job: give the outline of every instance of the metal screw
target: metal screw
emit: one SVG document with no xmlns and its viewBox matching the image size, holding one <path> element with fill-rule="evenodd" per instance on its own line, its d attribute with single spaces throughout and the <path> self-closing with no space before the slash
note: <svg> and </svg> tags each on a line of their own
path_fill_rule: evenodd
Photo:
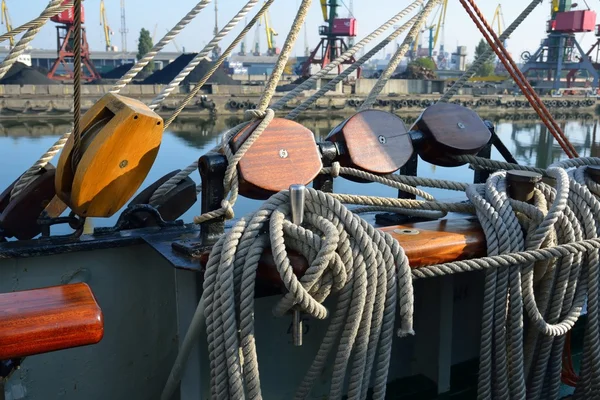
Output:
<svg viewBox="0 0 600 400">
<path fill-rule="evenodd" d="M 378 139 L 381 144 L 385 144 L 386 142 L 386 138 L 384 136 L 380 135 L 378 138 Z"/>
<path fill-rule="evenodd" d="M 128 161 L 126 160 L 124 160 L 120 162 L 119 166 L 120 168 L 124 168 L 128 165 Z"/>
<path fill-rule="evenodd" d="M 464 129 L 465 127 L 466 126 L 462 123 L 460 122 L 457 124 L 460 129 Z"/>
<path fill-rule="evenodd" d="M 288 157 L 288 153 L 286 149 L 281 149 L 279 152 L 279 156 L 282 158 L 286 158 Z"/>
</svg>

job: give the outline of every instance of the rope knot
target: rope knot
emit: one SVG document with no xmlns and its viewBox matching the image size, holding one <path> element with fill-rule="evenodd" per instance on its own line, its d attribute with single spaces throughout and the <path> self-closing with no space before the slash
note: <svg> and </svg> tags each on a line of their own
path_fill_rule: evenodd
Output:
<svg viewBox="0 0 600 400">
<path fill-rule="evenodd" d="M 264 111 L 257 109 L 247 109 L 249 110 L 245 110 L 244 115 L 246 120 L 259 119 L 264 119 L 266 115 L 266 111 Z"/>
<path fill-rule="evenodd" d="M 335 178 L 339 177 L 340 173 L 341 167 L 340 163 L 336 161 L 337 162 L 333 162 L 331 168 L 331 175 L 334 179 Z"/>
<path fill-rule="evenodd" d="M 230 220 L 234 218 L 235 214 L 233 208 L 231 204 L 228 200 L 225 199 L 221 201 L 221 207 L 224 211 L 224 217 L 226 220 Z"/>
</svg>

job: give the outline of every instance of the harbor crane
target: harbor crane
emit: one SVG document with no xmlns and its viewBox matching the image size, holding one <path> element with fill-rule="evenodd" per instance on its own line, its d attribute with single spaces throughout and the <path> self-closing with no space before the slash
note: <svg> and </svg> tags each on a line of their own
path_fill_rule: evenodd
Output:
<svg viewBox="0 0 600 400">
<path fill-rule="evenodd" d="M 111 35 L 114 34 L 108 23 L 107 17 L 106 16 L 106 12 L 104 0 L 100 0 L 100 25 L 102 25 L 105 39 L 106 52 L 117 51 L 116 47 L 112 46 L 111 39 Z"/>
<path fill-rule="evenodd" d="M 6 3 L 6 0 L 2 0 L 1 5 L 1 22 L 6 26 L 7 32 L 9 32 L 13 29 L 10 17 L 8 11 L 8 7 Z M 14 37 L 12 36 L 9 38 L 10 48 L 14 47 L 15 43 Z"/>
<path fill-rule="evenodd" d="M 303 64 L 301 70 L 301 75 L 307 77 L 311 75 L 311 65 L 319 65 L 322 70 L 324 68 L 349 48 L 344 38 L 351 38 L 357 36 L 356 22 L 356 18 L 338 18 L 338 9 L 341 3 L 341 0 L 321 0 L 320 2 L 323 18 L 326 24 L 319 27 L 320 41 L 316 48 L 312 51 L 309 57 Z M 338 66 L 338 74 L 342 72 L 343 64 L 350 65 L 355 64 L 355 58 L 351 57 Z M 360 77 L 360 67 L 357 71 L 357 77 Z"/>
</svg>

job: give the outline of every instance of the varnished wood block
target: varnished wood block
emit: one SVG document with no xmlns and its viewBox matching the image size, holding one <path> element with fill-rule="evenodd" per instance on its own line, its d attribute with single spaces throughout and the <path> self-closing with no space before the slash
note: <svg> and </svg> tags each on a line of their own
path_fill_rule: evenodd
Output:
<svg viewBox="0 0 600 400">
<path fill-rule="evenodd" d="M 267 198 L 274 193 L 288 189 L 291 184 L 310 184 L 323 167 L 313 132 L 296 122 L 280 118 L 274 118 L 258 139 L 245 154 L 238 165 L 240 184 L 240 193 L 247 197 L 259 199 Z M 233 138 L 230 144 L 235 153 L 260 122 L 256 121 L 250 123 Z"/>
<path fill-rule="evenodd" d="M 358 113 L 349 118 L 332 130 L 326 140 L 342 143 L 343 152 L 338 159 L 342 166 L 360 169 L 375 174 L 390 174 L 398 170 L 409 160 L 413 153 L 413 145 L 404 123 L 399 117 L 392 113 L 376 110 L 366 110 Z"/>
<path fill-rule="evenodd" d="M 88 285 L 84 283 L 72 284 L 31 290 L 0 294 L 0 359 L 5 360 L 97 343 L 103 338 L 103 315 Z"/>
<path fill-rule="evenodd" d="M 451 157 L 456 155 L 477 154 L 490 140 L 491 134 L 487 126 L 475 112 L 465 107 L 456 104 L 438 103 L 425 109 L 413 126 L 413 130 L 421 133 L 422 137 L 415 141 L 415 146 L 422 159 L 435 165 L 446 166 L 458 166 L 464 164 L 456 161 Z"/>
<path fill-rule="evenodd" d="M 469 259 L 486 255 L 487 248 L 485 236 L 478 221 L 474 219 L 444 219 L 436 221 L 432 221 L 381 228 L 379 229 L 392 235 L 404 249 L 410 263 L 411 268 L 415 268 L 449 262 Z M 273 288 L 278 289 L 285 289 L 274 262 L 270 247 L 264 251 L 260 259 L 257 274 L 257 279 L 265 282 Z M 294 273 L 298 276 L 302 276 L 308 268 L 308 264 L 305 258 L 290 250 L 289 256 Z M 201 262 L 205 265 L 208 260 L 209 251 L 201 256 Z"/>
<path fill-rule="evenodd" d="M 180 181 L 177 186 L 172 189 L 166 194 L 156 201 L 155 207 L 160 213 L 162 217 L 165 221 L 175 221 L 193 206 L 197 200 L 196 185 L 192 178 L 187 177 Z M 175 170 L 156 181 L 141 192 L 129 203 L 129 205 L 144 204 L 149 204 L 151 198 L 155 191 L 164 183 L 181 171 Z M 136 227 L 148 227 L 156 225 L 155 220 L 147 213 L 141 212 L 131 216 Z"/>
<path fill-rule="evenodd" d="M 163 127 L 163 119 L 141 102 L 115 94 L 107 94 L 94 105 L 82 118 L 81 159 L 73 169 L 73 135 L 69 138 L 63 150 L 57 167 L 56 184 L 57 194 L 77 215 L 89 217 L 109 217 L 116 213 L 131 197 L 142 184 L 154 162 L 162 139 Z"/>
<path fill-rule="evenodd" d="M 49 204 L 56 194 L 54 185 L 56 169 L 51 164 L 47 164 L 33 180 L 30 184 L 23 189 L 19 194 L 10 201 L 0 215 L 0 225 L 8 237 L 15 237 L 20 240 L 29 240 L 41 233 L 40 225 L 38 225 L 37 221 L 40 215 Z M 58 217 L 66 209 L 66 205 L 61 203 L 57 208 L 53 208 L 50 217 Z"/>
</svg>

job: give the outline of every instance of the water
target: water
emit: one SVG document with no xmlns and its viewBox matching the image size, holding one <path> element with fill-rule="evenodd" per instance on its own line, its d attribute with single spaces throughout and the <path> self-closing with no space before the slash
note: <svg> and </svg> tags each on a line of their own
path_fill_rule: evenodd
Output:
<svg viewBox="0 0 600 400">
<path fill-rule="evenodd" d="M 70 121 L 0 121 L 0 188 L 5 188 L 38 159 L 70 126 Z M 237 118 L 224 118 L 213 121 L 198 119 L 177 121 L 164 135 L 159 154 L 153 167 L 140 190 L 149 185 L 171 171 L 184 168 L 218 144 L 219 133 L 240 122 Z M 513 154 L 520 164 L 544 167 L 557 160 L 566 158 L 561 149 L 542 124 L 536 121 L 500 121 L 495 121 L 497 134 Z M 578 152 L 580 156 L 600 156 L 600 140 L 596 133 L 597 120 L 589 117 L 585 119 L 560 122 L 561 127 Z M 430 165 L 420 160 L 418 172 L 419 176 L 467 182 L 472 181 L 473 173 L 468 167 L 446 168 Z M 335 184 L 335 191 L 340 192 L 396 197 L 396 190 L 376 184 L 358 184 L 339 178 Z M 342 121 L 343 117 L 307 118 L 301 122 L 315 133 L 317 140 L 322 140 L 332 128 Z M 256 208 L 261 202 L 240 198 L 235 207 L 236 217 L 242 216 Z M 115 216 L 105 219 L 94 218 L 94 226 L 113 226 L 118 216 L 118 212 Z M 187 222 L 191 222 L 194 215 L 199 215 L 200 206 L 198 201 L 182 218 Z M 428 190 L 438 198 L 457 198 L 457 194 L 441 190 Z M 67 233 L 69 229 L 53 228 L 53 234 Z M 493 159 L 502 159 L 494 148 L 492 155 Z M 191 176 L 196 182 L 201 183 L 197 172 Z M 53 165 L 58 161 L 54 158 Z"/>
</svg>

